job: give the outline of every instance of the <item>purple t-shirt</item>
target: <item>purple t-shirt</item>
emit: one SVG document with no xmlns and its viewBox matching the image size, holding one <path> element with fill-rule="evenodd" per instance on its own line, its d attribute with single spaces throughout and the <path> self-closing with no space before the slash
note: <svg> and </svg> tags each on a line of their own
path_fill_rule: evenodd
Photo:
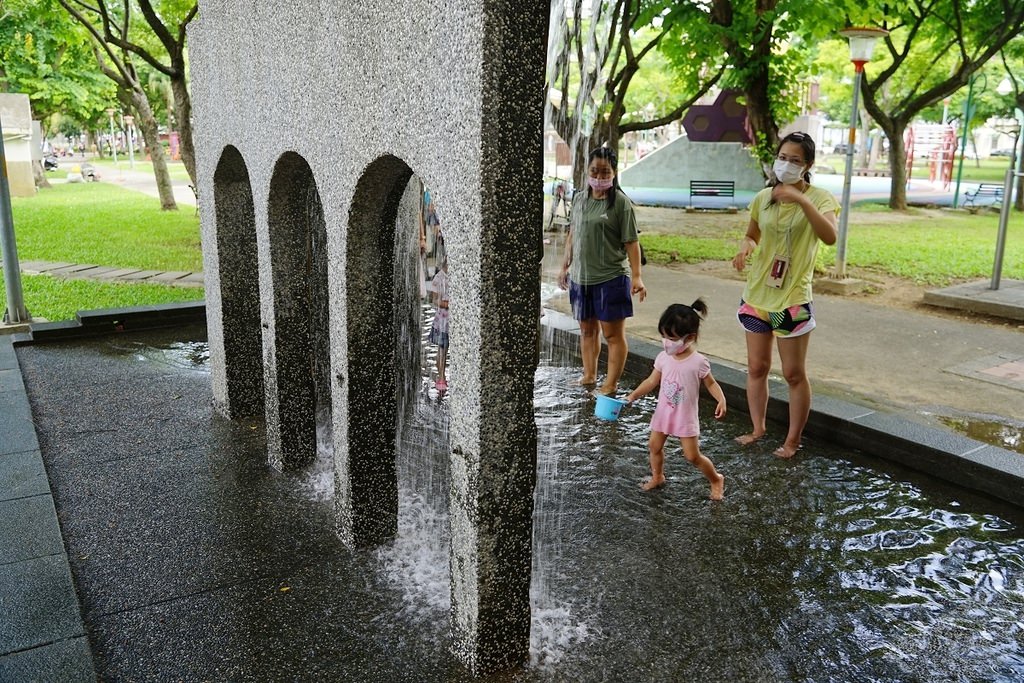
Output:
<svg viewBox="0 0 1024 683">
<path fill-rule="evenodd" d="M 695 437 L 699 435 L 698 400 L 702 380 L 710 373 L 710 364 L 706 357 L 696 351 L 680 361 L 663 351 L 656 357 L 654 366 L 661 374 L 661 381 L 658 402 L 651 424 L 651 430 L 679 437 Z"/>
</svg>

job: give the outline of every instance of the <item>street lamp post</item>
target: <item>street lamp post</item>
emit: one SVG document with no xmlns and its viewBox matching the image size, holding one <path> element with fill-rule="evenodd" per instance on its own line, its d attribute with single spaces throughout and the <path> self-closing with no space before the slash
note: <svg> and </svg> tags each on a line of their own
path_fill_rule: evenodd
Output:
<svg viewBox="0 0 1024 683">
<path fill-rule="evenodd" d="M 106 113 L 108 114 L 110 125 L 110 144 L 114 162 L 117 164 L 117 159 L 114 128 L 114 116 L 115 108 L 107 108 Z"/>
<path fill-rule="evenodd" d="M 863 75 L 864 64 L 870 61 L 873 49 L 878 39 L 889 33 L 883 29 L 864 27 L 852 27 L 839 32 L 849 40 L 851 60 L 855 68 L 855 76 L 853 88 L 852 107 L 846 154 L 845 172 L 837 239 L 836 262 L 832 276 L 839 279 L 846 279 L 846 248 L 854 153 L 856 138 L 859 101 L 859 92 Z"/>
<path fill-rule="evenodd" d="M 968 92 L 964 107 L 963 130 L 961 141 L 961 153 L 958 165 L 957 174 L 953 204 L 954 209 L 958 208 L 960 192 L 961 177 L 963 164 L 966 153 L 966 145 L 970 120 L 973 115 L 973 108 L 974 84 L 977 79 L 973 73 L 969 78 L 968 85 Z M 987 86 L 987 78 L 983 72 L 980 76 L 982 83 L 981 87 L 978 93 L 984 92 Z"/>
<path fill-rule="evenodd" d="M 1009 162 L 1004 179 L 1003 196 L 998 227 L 992 277 L 989 289 L 998 290 L 1000 285 L 1010 208 L 1013 198 L 1013 191 L 1016 179 L 1020 175 L 1016 172 L 1017 158 L 1017 149 L 1021 134 L 1021 125 L 1020 110 L 1015 108 L 1013 120 L 996 127 L 998 131 L 1012 136 L 1013 140 Z M 1005 97 L 1014 89 L 1007 78 L 997 86 L 997 92 Z"/>
<path fill-rule="evenodd" d="M 127 134 L 129 151 L 130 167 L 134 171 L 134 151 L 133 147 L 134 129 L 134 117 L 131 115 L 124 115 L 123 119 L 127 129 Z"/>
</svg>

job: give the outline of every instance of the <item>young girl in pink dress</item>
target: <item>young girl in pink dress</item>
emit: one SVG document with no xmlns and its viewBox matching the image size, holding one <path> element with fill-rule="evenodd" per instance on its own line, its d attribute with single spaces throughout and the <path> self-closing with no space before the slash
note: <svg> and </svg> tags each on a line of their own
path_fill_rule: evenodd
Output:
<svg viewBox="0 0 1024 683">
<path fill-rule="evenodd" d="M 700 385 L 704 385 L 717 403 L 715 416 L 718 420 L 725 416 L 727 409 L 724 393 L 712 375 L 708 359 L 694 349 L 701 321 L 708 311 L 703 300 L 698 299 L 691 305 L 671 304 L 662 315 L 658 327 L 663 340 L 663 350 L 655 359 L 653 373 L 625 398 L 630 403 L 659 387 L 658 403 L 652 420 L 649 442 L 651 477 L 642 484 L 643 490 L 650 491 L 665 484 L 664 467 L 664 448 L 669 435 L 680 437 L 684 457 L 699 469 L 711 485 L 710 499 L 721 500 L 724 494 L 724 476 L 718 473 L 710 459 L 701 453 L 698 442 L 699 431 L 698 404 Z"/>
</svg>

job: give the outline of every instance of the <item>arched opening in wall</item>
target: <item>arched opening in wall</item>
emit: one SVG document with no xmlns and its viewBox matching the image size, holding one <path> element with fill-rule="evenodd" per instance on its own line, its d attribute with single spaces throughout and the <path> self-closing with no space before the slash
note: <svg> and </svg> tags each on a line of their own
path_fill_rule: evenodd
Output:
<svg viewBox="0 0 1024 683">
<path fill-rule="evenodd" d="M 221 406 L 232 419 L 262 415 L 264 408 L 264 378 L 263 374 L 257 246 L 253 198 L 248 171 L 243 157 L 235 146 L 226 146 L 222 153 L 214 175 L 214 197 L 218 262 L 217 269 L 220 275 L 220 293 L 227 406 Z"/>
<path fill-rule="evenodd" d="M 348 471 L 353 539 L 359 545 L 376 545 L 396 536 L 398 518 L 398 493 L 396 463 L 396 447 L 401 423 L 409 413 L 406 399 L 419 383 L 419 325 L 421 299 L 416 275 L 419 256 L 416 213 L 419 209 L 419 182 L 409 182 L 413 172 L 403 160 L 389 155 L 377 159 L 366 167 L 356 186 L 349 213 L 346 253 L 346 267 L 348 366 L 346 370 L 348 399 Z"/>
<path fill-rule="evenodd" d="M 279 469 L 289 469 L 309 463 L 316 458 L 316 422 L 330 424 L 330 370 L 326 227 L 319 193 L 310 167 L 298 153 L 286 152 L 276 163 L 270 186 L 268 213 L 274 310 L 273 351 L 265 354 L 274 378 L 275 396 L 267 398 L 276 409 L 274 416 L 269 414 L 267 427 L 271 464 Z"/>
</svg>

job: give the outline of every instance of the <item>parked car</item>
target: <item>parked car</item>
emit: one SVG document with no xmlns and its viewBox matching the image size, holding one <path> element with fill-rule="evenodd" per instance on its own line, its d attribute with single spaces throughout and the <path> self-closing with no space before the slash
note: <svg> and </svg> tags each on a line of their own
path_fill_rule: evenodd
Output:
<svg viewBox="0 0 1024 683">
<path fill-rule="evenodd" d="M 1013 156 L 1013 149 L 1009 148 L 1000 148 L 991 151 L 990 154 L 991 157 L 1009 157 Z"/>
<path fill-rule="evenodd" d="M 848 143 L 838 143 L 833 149 L 833 154 L 846 154 L 848 150 Z M 855 144 L 854 149 L 854 153 L 858 153 L 860 150 L 860 146 Z"/>
</svg>

